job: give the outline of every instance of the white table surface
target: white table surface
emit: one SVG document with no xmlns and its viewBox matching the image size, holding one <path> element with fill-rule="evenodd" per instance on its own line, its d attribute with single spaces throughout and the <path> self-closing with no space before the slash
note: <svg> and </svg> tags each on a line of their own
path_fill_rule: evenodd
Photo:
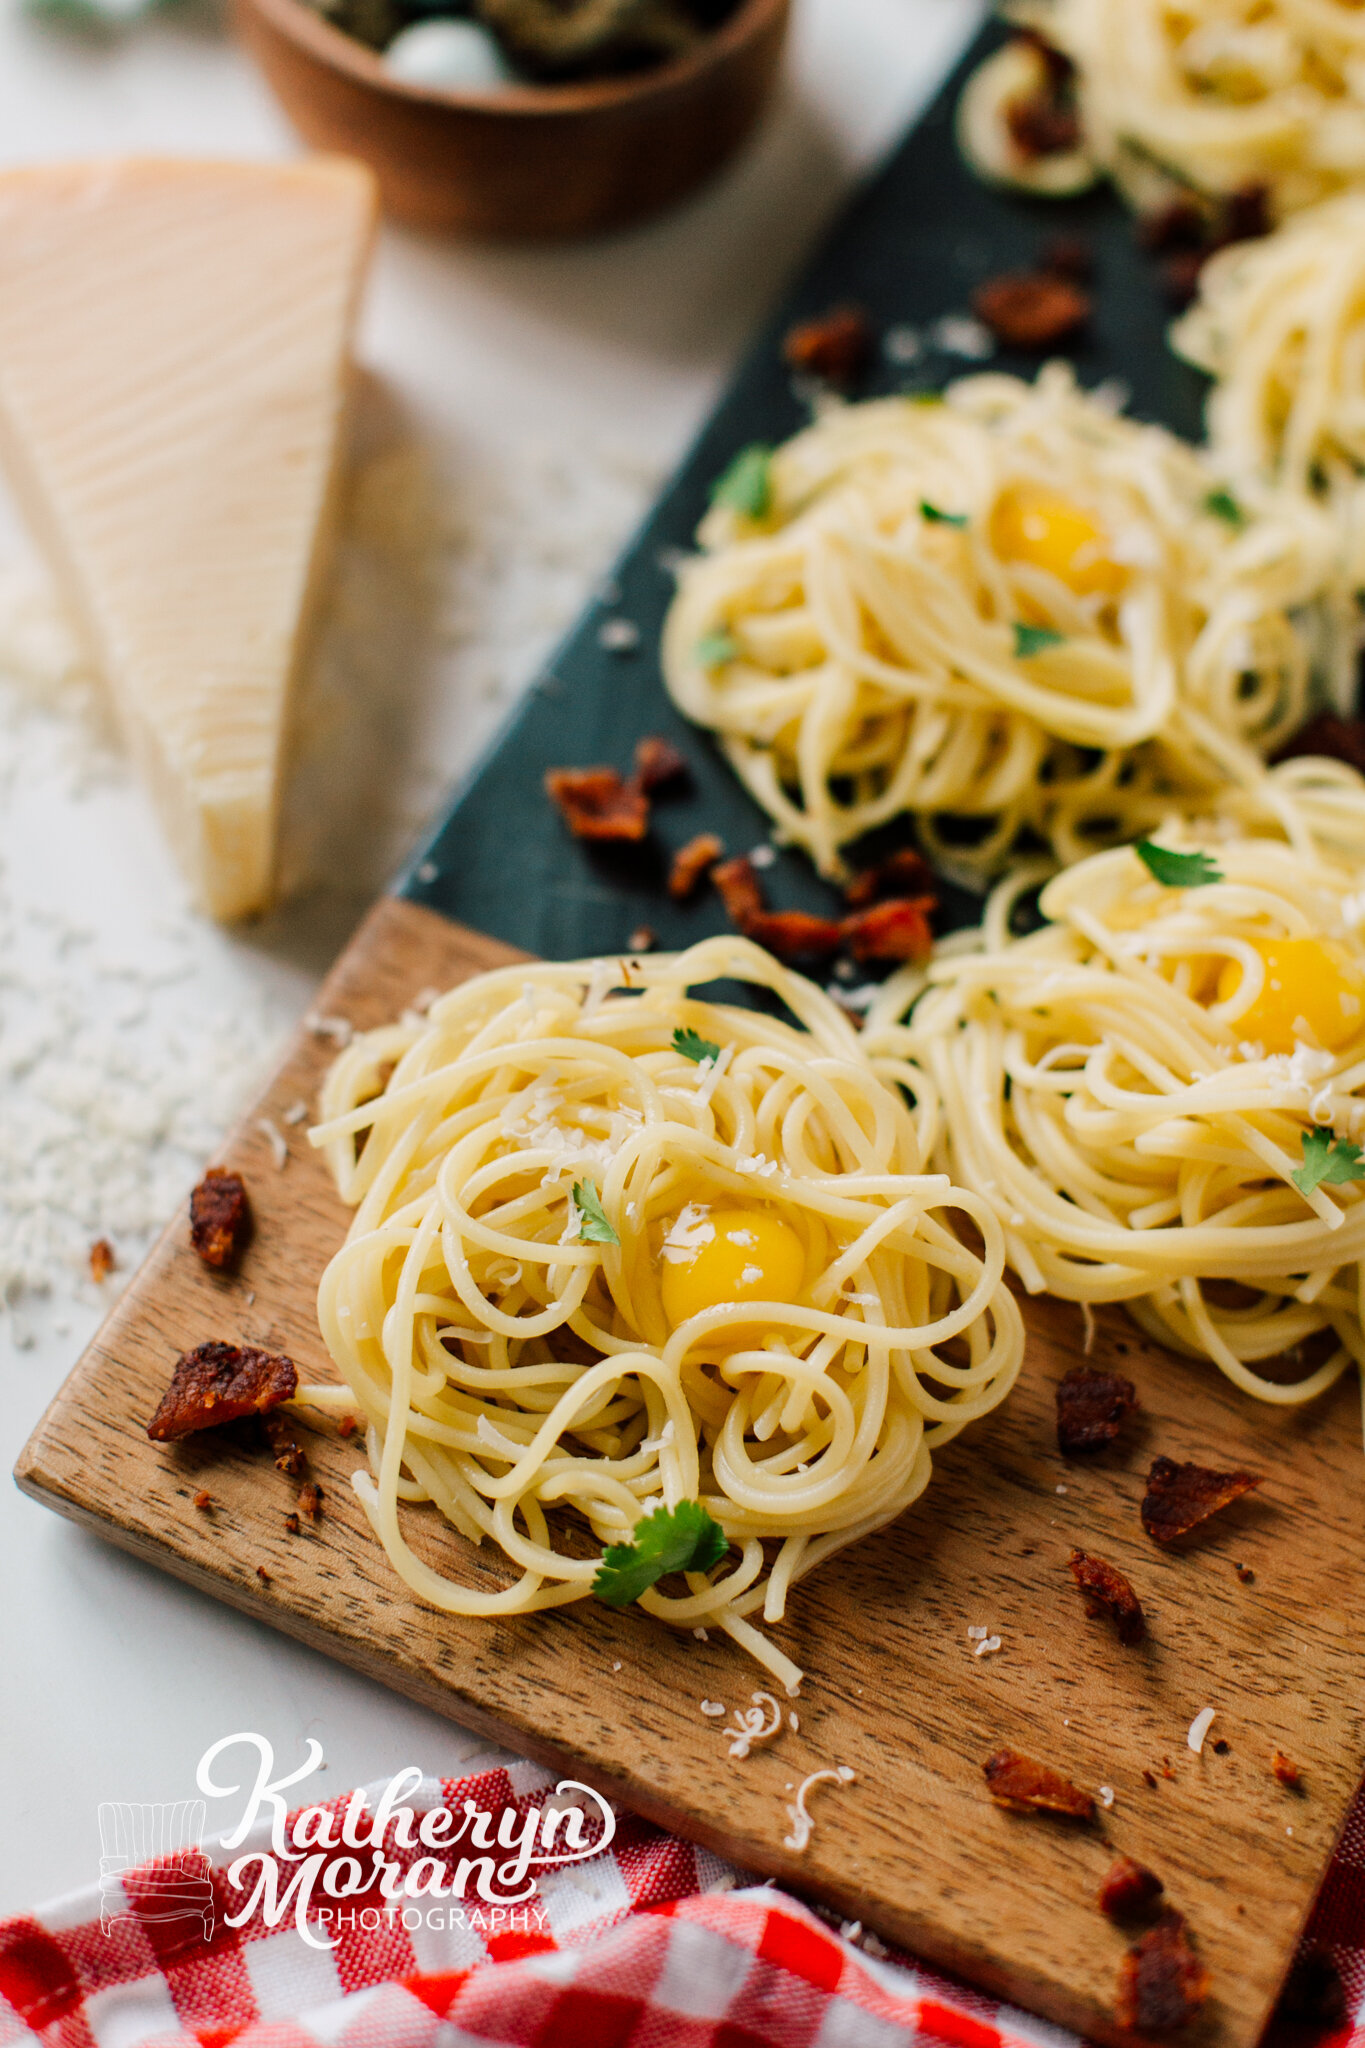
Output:
<svg viewBox="0 0 1365 2048">
<path fill-rule="evenodd" d="M 800 0 L 785 90 L 757 144 L 711 191 L 661 223 L 591 246 L 544 252 L 468 248 L 398 230 L 382 235 L 359 346 L 378 383 L 369 411 L 403 421 L 458 497 L 458 519 L 441 558 L 447 616 L 420 663 L 399 634 L 391 658 L 367 621 L 369 673 L 383 672 L 381 786 L 367 793 L 373 827 L 357 855 L 353 818 L 320 821 L 311 863 L 335 872 L 261 927 L 229 938 L 191 917 L 138 792 L 111 755 L 90 788 L 88 714 L 63 702 L 25 717 L 21 773 L 0 790 L 0 1033 L 77 1028 L 83 1003 L 104 1002 L 124 963 L 167 957 L 167 990 L 145 1014 L 134 1003 L 118 1028 L 126 1058 L 101 1084 L 137 1112 L 138 1079 L 234 1020 L 239 1032 L 221 1083 L 106 1220 L 100 1190 L 72 1186 L 72 1238 L 142 1242 L 153 1215 L 181 1198 L 193 1166 L 286 1029 L 421 814 L 485 736 L 526 673 L 528 643 L 561 627 L 703 415 L 756 320 L 853 177 L 887 146 L 928 93 L 979 15 L 976 0 Z M 0 1914 L 93 1882 L 98 1870 L 97 1802 L 192 1797 L 196 1760 L 218 1737 L 246 1728 L 269 1737 L 282 1764 L 301 1759 L 306 1735 L 323 1742 L 328 1773 L 308 1796 L 328 1796 L 411 1763 L 447 1772 L 479 1746 L 465 1732 L 77 1531 L 0 1483 Z M 0 0 L 0 162 L 125 150 L 273 157 L 295 146 L 265 89 L 219 26 L 172 18 L 94 42 L 32 22 Z M 68 1261 L 47 1298 L 0 1305 L 0 1458 L 5 1470 L 99 1318 L 97 1293 Z M 34 1066 L 0 1057 L 0 1118 L 23 1115 Z M 12 512 L 0 501 L 0 572 L 25 552 Z M 353 720 L 330 763 L 337 789 L 360 754 Z"/>
</svg>

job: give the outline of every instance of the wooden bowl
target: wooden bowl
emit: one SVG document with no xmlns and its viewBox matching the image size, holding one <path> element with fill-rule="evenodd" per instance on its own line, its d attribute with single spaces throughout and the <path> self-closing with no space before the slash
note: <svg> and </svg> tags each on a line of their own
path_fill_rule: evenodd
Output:
<svg viewBox="0 0 1365 2048">
<path fill-rule="evenodd" d="M 630 76 L 577 84 L 511 87 L 490 96 L 432 90 L 392 78 L 378 55 L 328 23 L 300 0 L 232 0 L 237 28 L 297 131 L 310 145 L 359 157 L 375 170 L 386 210 L 395 218 L 415 225 L 498 238 L 556 239 L 624 226 L 680 200 L 720 167 L 748 136 L 771 92 L 785 39 L 790 0 L 742 0 L 728 21 L 685 57 Z"/>
</svg>

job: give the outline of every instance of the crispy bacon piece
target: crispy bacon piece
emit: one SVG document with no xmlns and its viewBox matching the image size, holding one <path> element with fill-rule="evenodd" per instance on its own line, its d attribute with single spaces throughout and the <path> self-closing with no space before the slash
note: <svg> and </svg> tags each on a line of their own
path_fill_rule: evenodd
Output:
<svg viewBox="0 0 1365 2048">
<path fill-rule="evenodd" d="M 765 910 L 763 893 L 756 871 L 747 856 L 736 856 L 713 867 L 711 879 L 721 897 L 727 915 L 734 926 L 743 932 L 750 918 L 763 914 Z"/>
<path fill-rule="evenodd" d="M 298 1497 L 298 1510 L 301 1515 L 306 1515 L 315 1520 L 321 1516 L 322 1491 L 315 1482 L 309 1480 L 301 1487 Z"/>
<path fill-rule="evenodd" d="M 101 1237 L 91 1245 L 88 1255 L 89 1270 L 92 1280 L 97 1284 L 101 1284 L 115 1268 L 116 1261 L 113 1246 L 107 1238 Z"/>
<path fill-rule="evenodd" d="M 1011 99 L 1004 108 L 1005 123 L 1016 150 L 1028 160 L 1075 150 L 1080 140 L 1080 124 L 1074 101 L 1069 94 L 1059 95 L 1045 89 L 1035 93 L 1021 93 Z"/>
<path fill-rule="evenodd" d="M 1176 310 L 1182 310 L 1189 305 L 1197 293 L 1203 267 L 1212 251 L 1209 247 L 1175 251 L 1162 262 L 1160 272 L 1163 293 L 1169 305 Z"/>
<path fill-rule="evenodd" d="M 550 770 L 544 777 L 545 787 L 574 836 L 587 841 L 630 843 L 642 841 L 647 831 L 649 819 L 649 799 L 637 779 L 623 780 L 618 771 L 610 767 Z"/>
<path fill-rule="evenodd" d="M 200 1512 L 206 1512 L 212 1507 L 212 1498 L 207 1490 L 199 1490 L 193 1497 L 193 1507 Z"/>
<path fill-rule="evenodd" d="M 181 1356 L 146 1433 L 157 1442 L 175 1441 L 206 1428 L 218 1426 L 251 1414 L 262 1414 L 294 1396 L 298 1382 L 296 1366 L 288 1357 L 257 1349 L 209 1340 Z"/>
<path fill-rule="evenodd" d="M 1209 1990 L 1209 1975 L 1190 1944 L 1183 1915 L 1168 1909 L 1157 1923 L 1131 1947 L 1120 1963 L 1116 2016 L 1121 2026 L 1140 2033 L 1167 2033 L 1185 2026 L 1203 2005 Z"/>
<path fill-rule="evenodd" d="M 1112 1864 L 1101 1885 L 1098 1896 L 1099 1907 L 1110 1917 L 1119 1920 L 1140 1917 L 1149 1911 L 1164 1890 L 1163 1882 L 1152 1870 L 1121 1853 Z"/>
<path fill-rule="evenodd" d="M 1303 1789 L 1303 1778 L 1301 1770 L 1290 1758 L 1277 1748 L 1273 1753 L 1271 1764 L 1273 1774 L 1277 1781 L 1288 1789 L 1298 1791 Z"/>
<path fill-rule="evenodd" d="M 1273 758 L 1277 762 L 1304 757 L 1324 757 L 1344 762 L 1365 775 L 1365 720 L 1343 717 L 1331 712 L 1322 712 L 1301 726 Z"/>
<path fill-rule="evenodd" d="M 1103 1370 L 1083 1366 L 1070 1369 L 1056 1388 L 1057 1443 L 1063 1456 L 1076 1456 L 1103 1449 L 1116 1440 L 1126 1416 L 1138 1405 L 1135 1386 L 1126 1377 Z"/>
<path fill-rule="evenodd" d="M 992 1797 L 1000 1804 L 1021 1811 L 1043 1811 L 1078 1820 L 1092 1820 L 1095 1812 L 1095 1799 L 1050 1767 L 1012 1750 L 1002 1748 L 985 1761 L 983 1768 Z"/>
<path fill-rule="evenodd" d="M 251 1214 L 246 1185 L 238 1172 L 211 1166 L 192 1193 L 190 1203 L 190 1234 L 193 1248 L 207 1265 L 219 1271 L 231 1267 L 239 1257 L 250 1234 Z"/>
<path fill-rule="evenodd" d="M 792 326 L 781 345 L 784 360 L 792 370 L 814 376 L 842 390 L 852 387 L 865 371 L 872 354 L 874 335 L 867 313 L 857 305 L 845 305 L 831 309 L 827 314 Z"/>
<path fill-rule="evenodd" d="M 972 309 L 1005 348 L 1036 352 L 1054 346 L 1075 335 L 1091 316 L 1091 298 L 1073 282 L 1056 274 L 1021 272 L 1005 274 L 986 281 L 972 294 Z"/>
<path fill-rule="evenodd" d="M 907 962 L 926 959 L 934 943 L 928 915 L 936 908 L 937 899 L 931 895 L 912 898 L 895 898 L 874 904 L 845 918 L 839 928 L 842 940 L 854 957 L 861 962 L 878 961 Z"/>
<path fill-rule="evenodd" d="M 338 1433 L 344 1440 L 355 1434 L 359 1425 L 356 1418 L 351 1415 L 343 1415 L 338 1424 Z"/>
<path fill-rule="evenodd" d="M 1165 1544 L 1185 1535 L 1238 1498 L 1261 1485 L 1260 1476 L 1242 1472 L 1222 1473 L 1191 1463 L 1178 1464 L 1165 1457 L 1158 1457 L 1152 1463 L 1140 1512 L 1143 1528 L 1153 1540 Z"/>
<path fill-rule="evenodd" d="M 300 1534 L 300 1521 L 297 1513 L 292 1512 L 285 1515 L 284 1520 L 286 1531 L 292 1535 Z"/>
<path fill-rule="evenodd" d="M 263 1585 L 270 1585 L 273 1581 L 272 1576 L 263 1565 L 257 1565 L 256 1570 L 256 1575 Z"/>
<path fill-rule="evenodd" d="M 1210 220 L 1205 210 L 1191 197 L 1178 197 L 1141 216 L 1138 224 L 1137 235 L 1139 246 L 1149 254 L 1165 254 L 1178 250 L 1205 250 L 1210 238 Z"/>
<path fill-rule="evenodd" d="M 1267 185 L 1252 181 L 1240 187 L 1228 196 L 1224 204 L 1222 224 L 1222 239 L 1227 242 L 1265 237 L 1273 227 Z"/>
<path fill-rule="evenodd" d="M 851 909 L 863 908 L 883 898 L 929 894 L 934 884 L 933 872 L 923 855 L 914 849 L 904 848 L 893 853 L 884 861 L 855 875 L 846 886 L 843 893 Z"/>
<path fill-rule="evenodd" d="M 295 1436 L 291 1419 L 278 1413 L 262 1416 L 262 1426 L 277 1468 L 289 1476 L 297 1477 L 304 1472 L 306 1465 L 305 1455 Z"/>
<path fill-rule="evenodd" d="M 690 897 L 704 876 L 721 858 L 724 852 L 723 842 L 715 833 L 698 833 L 675 853 L 668 878 L 668 892 L 675 901 L 685 901 Z"/>
<path fill-rule="evenodd" d="M 1104 1559 L 1090 1555 L 1079 1549 L 1072 1549 L 1069 1559 L 1069 1568 L 1082 1597 L 1087 1615 L 1095 1619 L 1106 1615 L 1114 1622 L 1120 1644 L 1133 1647 L 1144 1639 L 1146 1631 L 1144 1614 L 1139 1600 L 1130 1582 L 1119 1570 Z"/>
<path fill-rule="evenodd" d="M 843 936 L 841 924 L 803 911 L 761 911 L 749 915 L 741 929 L 745 935 L 786 962 L 827 959 L 840 948 Z"/>
<path fill-rule="evenodd" d="M 1090 242 L 1082 235 L 1064 235 L 1051 238 L 1043 247 L 1040 257 L 1040 269 L 1080 284 L 1090 282 L 1094 271 L 1094 254 Z"/>
<path fill-rule="evenodd" d="M 658 735 L 647 735 L 637 742 L 634 755 L 635 773 L 632 781 L 636 782 L 648 798 L 660 791 L 687 778 L 690 772 L 688 760 L 673 743 Z"/>
</svg>

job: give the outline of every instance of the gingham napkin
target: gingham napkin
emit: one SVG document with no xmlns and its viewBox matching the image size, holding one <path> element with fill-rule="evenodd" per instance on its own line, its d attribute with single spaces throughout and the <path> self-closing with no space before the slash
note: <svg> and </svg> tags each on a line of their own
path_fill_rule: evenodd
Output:
<svg viewBox="0 0 1365 2048">
<path fill-rule="evenodd" d="M 589 1861 L 541 1875 L 534 1923 L 438 1925 L 411 1909 L 399 1920 L 363 1898 L 332 1949 L 309 1946 L 288 1917 L 272 1930 L 259 1912 L 238 1929 L 226 1924 L 248 1901 L 225 1874 L 241 1850 L 205 1843 L 202 1862 L 166 1857 L 96 1886 L 0 1924 L 0 2048 L 210 2048 L 498 2048 L 894 2048 L 924 2040 L 964 2048 L 1075 2048 L 1073 2036 L 932 1975 L 849 1927 L 840 1934 L 795 1900 L 770 1886 L 747 1886 L 721 1861 L 623 1813 L 612 1845 Z M 1365 2047 L 1365 1798 L 1358 1797 L 1305 1941 L 1333 1957 L 1347 1991 L 1350 2020 L 1330 2040 Z M 532 1764 L 497 1764 L 454 1780 L 427 1780 L 411 1797 L 415 1809 L 472 1801 L 490 1814 L 542 1803 L 554 1780 Z M 203 1873 L 212 1889 L 214 1914 L 166 1917 L 167 1886 Z M 340 1820 L 350 1795 L 327 1804 Z M 462 1851 L 452 1847 L 441 1858 L 450 1870 Z"/>
</svg>

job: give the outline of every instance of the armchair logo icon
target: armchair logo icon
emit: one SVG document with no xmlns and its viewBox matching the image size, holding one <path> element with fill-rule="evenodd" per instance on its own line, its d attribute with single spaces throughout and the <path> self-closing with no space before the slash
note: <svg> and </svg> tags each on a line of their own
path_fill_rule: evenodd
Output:
<svg viewBox="0 0 1365 2048">
<path fill-rule="evenodd" d="M 117 1922 L 200 1922 L 205 1942 L 212 1940 L 215 1917 L 211 1862 L 200 1845 L 206 1818 L 205 1800 L 155 1803 L 102 1802 L 97 1810 L 101 1843 L 100 1878 L 100 1923 L 106 1937 Z"/>
</svg>

